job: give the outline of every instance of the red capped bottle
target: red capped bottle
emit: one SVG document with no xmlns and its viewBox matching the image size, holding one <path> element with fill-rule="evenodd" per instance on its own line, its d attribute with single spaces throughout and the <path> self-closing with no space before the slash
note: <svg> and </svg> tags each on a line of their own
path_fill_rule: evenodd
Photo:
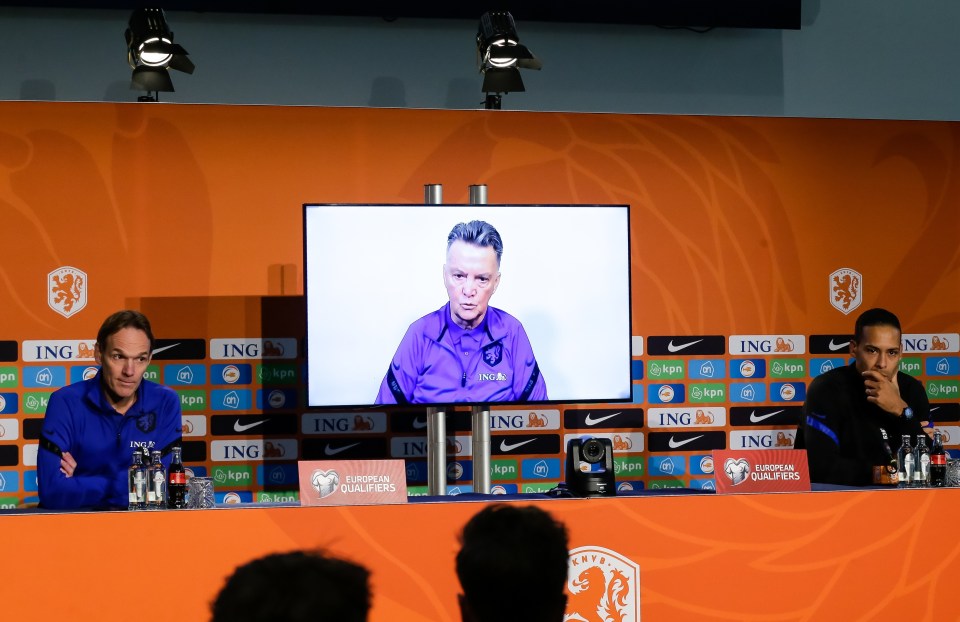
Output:
<svg viewBox="0 0 960 622">
<path fill-rule="evenodd" d="M 172 450 L 172 460 L 169 469 L 167 491 L 167 500 L 168 508 L 175 509 L 181 509 L 186 507 L 185 496 L 186 498 L 186 475 L 184 467 L 182 463 L 182 448 L 176 445 Z"/>
<path fill-rule="evenodd" d="M 947 457 L 943 445 L 943 440 L 941 430 L 935 430 L 934 433 L 933 447 L 930 453 L 930 487 L 944 487 L 946 482 L 947 462 Z"/>
</svg>

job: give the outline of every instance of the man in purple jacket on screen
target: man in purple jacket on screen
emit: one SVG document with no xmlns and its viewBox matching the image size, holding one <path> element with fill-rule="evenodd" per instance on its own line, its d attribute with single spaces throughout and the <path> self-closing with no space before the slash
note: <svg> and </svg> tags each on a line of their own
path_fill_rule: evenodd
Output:
<svg viewBox="0 0 960 622">
<path fill-rule="evenodd" d="M 448 236 L 446 262 L 443 267 L 443 277 L 449 300 L 443 307 L 415 321 L 407 330 L 383 380 L 376 400 L 377 404 L 528 402 L 548 400 L 547 391 L 529 340 L 521 323 L 508 313 L 488 305 L 500 281 L 499 269 L 503 246 L 499 232 L 489 223 L 477 220 L 455 225 Z"/>
</svg>

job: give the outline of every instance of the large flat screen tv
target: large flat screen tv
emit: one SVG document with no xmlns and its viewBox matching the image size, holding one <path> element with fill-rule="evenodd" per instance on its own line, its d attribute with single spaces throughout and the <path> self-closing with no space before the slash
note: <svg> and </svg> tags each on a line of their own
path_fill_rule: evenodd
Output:
<svg viewBox="0 0 960 622">
<path fill-rule="evenodd" d="M 525 404 L 628 401 L 631 397 L 631 323 L 629 207 L 624 205 L 412 205 L 304 204 L 304 269 L 307 322 L 307 379 L 309 408 L 378 407 L 397 404 L 454 405 Z"/>
</svg>

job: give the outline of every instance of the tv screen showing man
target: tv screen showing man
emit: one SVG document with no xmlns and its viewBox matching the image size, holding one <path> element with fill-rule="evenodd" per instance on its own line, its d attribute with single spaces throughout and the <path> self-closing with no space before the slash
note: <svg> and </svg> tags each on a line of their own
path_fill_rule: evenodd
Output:
<svg viewBox="0 0 960 622">
<path fill-rule="evenodd" d="M 304 285 L 307 325 L 306 355 L 307 405 L 313 408 L 391 407 L 398 404 L 454 405 L 575 403 L 625 401 L 634 396 L 632 349 L 637 344 L 631 334 L 629 207 L 621 205 L 511 205 L 304 204 Z"/>
<path fill-rule="evenodd" d="M 505 311 L 488 305 L 501 280 L 500 263 L 504 248 L 502 239 L 497 229 L 484 220 L 456 224 L 448 234 L 446 259 L 442 274 L 449 301 L 441 308 L 420 318 L 410 325 L 389 365 L 376 399 L 376 404 L 435 403 L 468 402 L 472 403 L 544 401 L 548 399 L 546 386 L 528 337 L 520 321 Z"/>
</svg>

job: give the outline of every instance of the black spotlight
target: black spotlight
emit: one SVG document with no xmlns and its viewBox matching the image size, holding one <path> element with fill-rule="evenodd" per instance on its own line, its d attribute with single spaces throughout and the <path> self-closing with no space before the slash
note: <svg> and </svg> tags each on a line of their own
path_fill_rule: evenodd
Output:
<svg viewBox="0 0 960 622">
<path fill-rule="evenodd" d="M 484 75 L 482 90 L 486 95 L 485 108 L 490 109 L 501 109 L 502 94 L 525 91 L 519 68 L 540 70 L 543 63 L 533 55 L 528 48 L 520 44 L 514 19 L 510 13 L 505 11 L 492 11 L 481 15 L 477 38 L 477 54 L 479 71 Z"/>
<path fill-rule="evenodd" d="M 566 470 L 567 487 L 574 494 L 581 497 L 602 496 L 616 496 L 615 472 L 613 462 L 613 450 L 611 440 L 604 438 L 578 438 L 570 440 L 567 447 Z"/>
<path fill-rule="evenodd" d="M 129 26 L 125 32 L 127 47 L 128 62 L 133 70 L 130 88 L 155 93 L 140 98 L 141 101 L 158 101 L 159 91 L 173 92 L 174 88 L 168 70 L 173 69 L 190 74 L 194 72 L 195 66 L 187 56 L 186 50 L 180 45 L 173 43 L 173 33 L 169 28 L 162 9 L 141 8 L 134 10 L 129 20 Z"/>
</svg>

